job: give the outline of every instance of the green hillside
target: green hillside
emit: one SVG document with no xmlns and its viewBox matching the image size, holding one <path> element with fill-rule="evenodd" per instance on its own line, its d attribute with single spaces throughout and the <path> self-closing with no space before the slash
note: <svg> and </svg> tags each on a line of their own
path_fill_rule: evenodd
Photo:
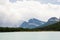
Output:
<svg viewBox="0 0 60 40">
<path fill-rule="evenodd" d="M 60 22 L 56 23 L 51 25 L 49 25 L 45 27 L 39 28 L 35 28 L 39 30 L 39 29 L 43 31 L 60 31 Z"/>
</svg>

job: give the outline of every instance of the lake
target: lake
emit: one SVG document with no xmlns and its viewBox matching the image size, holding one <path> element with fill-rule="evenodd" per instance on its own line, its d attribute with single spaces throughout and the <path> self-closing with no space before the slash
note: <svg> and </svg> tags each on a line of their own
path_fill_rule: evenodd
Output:
<svg viewBox="0 0 60 40">
<path fill-rule="evenodd" d="M 0 40 L 60 40 L 60 32 L 0 32 Z"/>
</svg>

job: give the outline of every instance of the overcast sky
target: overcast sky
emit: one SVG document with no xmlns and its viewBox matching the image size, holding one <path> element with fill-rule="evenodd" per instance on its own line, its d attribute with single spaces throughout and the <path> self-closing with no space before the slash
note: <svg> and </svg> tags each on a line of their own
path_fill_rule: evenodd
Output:
<svg viewBox="0 0 60 40">
<path fill-rule="evenodd" d="M 8 21 L 10 22 L 8 23 L 13 23 L 13 24 L 17 23 L 17 25 L 19 21 L 22 20 L 27 20 L 32 18 L 36 18 L 43 21 L 47 21 L 50 17 L 58 17 L 59 19 L 60 15 L 59 16 L 60 12 L 60 0 L 0 0 L 0 18 L 1 20 L 0 21 L 6 23 Z"/>
</svg>

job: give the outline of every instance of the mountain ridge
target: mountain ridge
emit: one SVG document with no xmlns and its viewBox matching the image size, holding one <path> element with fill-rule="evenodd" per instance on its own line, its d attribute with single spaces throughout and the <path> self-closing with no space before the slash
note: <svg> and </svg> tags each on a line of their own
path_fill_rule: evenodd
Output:
<svg viewBox="0 0 60 40">
<path fill-rule="evenodd" d="M 59 22 L 59 19 L 55 17 L 50 17 L 52 18 L 49 18 L 47 22 L 42 21 L 35 18 L 27 20 L 29 21 L 27 23 L 26 21 L 21 24 L 20 27 L 25 28 L 34 28 L 39 26 L 42 27 L 46 26 Z"/>
<path fill-rule="evenodd" d="M 20 26 L 23 27 L 23 28 L 26 27 L 26 28 L 34 28 L 37 27 L 45 23 L 46 23 L 37 19 L 34 18 L 33 19 L 29 19 L 28 22 L 25 21 L 25 22 L 22 23 Z M 26 24 L 27 23 L 27 24 Z"/>
</svg>

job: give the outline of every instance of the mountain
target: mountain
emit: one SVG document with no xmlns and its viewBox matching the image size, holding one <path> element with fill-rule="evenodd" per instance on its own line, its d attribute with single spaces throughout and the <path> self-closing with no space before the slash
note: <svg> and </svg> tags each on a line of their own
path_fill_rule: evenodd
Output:
<svg viewBox="0 0 60 40">
<path fill-rule="evenodd" d="M 40 28 L 36 28 L 35 30 L 36 30 L 39 29 L 37 30 L 49 31 L 60 31 L 60 22 L 57 22 L 57 23 L 50 25 Z"/>
<path fill-rule="evenodd" d="M 33 18 L 34 19 L 29 19 L 28 22 L 24 21 L 20 26 L 20 27 L 25 28 L 34 28 L 42 25 L 46 22 L 41 21 L 37 19 Z"/>
<path fill-rule="evenodd" d="M 39 27 L 43 27 L 54 24 L 55 23 L 59 22 L 59 19 L 55 17 L 50 17 L 52 18 L 49 18 L 47 22 L 41 21 L 37 19 L 33 18 L 34 19 L 29 19 L 28 22 L 24 21 L 20 26 L 20 27 L 25 28 L 34 28 Z"/>
<path fill-rule="evenodd" d="M 28 28 L 29 24 L 28 22 L 24 21 L 20 26 L 20 27 L 27 28 Z"/>
<path fill-rule="evenodd" d="M 59 21 L 59 19 L 55 17 L 53 17 L 49 19 L 48 22 L 49 24 L 53 24 Z"/>
<path fill-rule="evenodd" d="M 60 22 L 56 22 L 58 23 L 53 24 L 43 27 L 38 27 L 31 30 L 35 31 L 60 31 Z"/>
<path fill-rule="evenodd" d="M 55 17 L 52 17 L 49 19 L 48 20 L 44 25 L 43 23 L 42 27 L 54 24 L 55 23 L 59 22 L 59 19 Z"/>
<path fill-rule="evenodd" d="M 30 19 L 28 23 L 33 23 L 34 24 L 41 25 L 45 23 L 46 22 L 41 21 L 37 19 L 33 18 L 34 19 Z"/>
<path fill-rule="evenodd" d="M 0 27 L 0 32 L 19 32 L 17 31 L 21 32 L 20 31 L 30 32 L 37 31 L 35 32 L 40 31 L 60 31 L 60 22 L 57 22 L 57 23 L 50 25 L 43 27 L 30 29 L 26 28 L 27 29 L 23 28 L 14 28 L 4 27 Z"/>
</svg>

